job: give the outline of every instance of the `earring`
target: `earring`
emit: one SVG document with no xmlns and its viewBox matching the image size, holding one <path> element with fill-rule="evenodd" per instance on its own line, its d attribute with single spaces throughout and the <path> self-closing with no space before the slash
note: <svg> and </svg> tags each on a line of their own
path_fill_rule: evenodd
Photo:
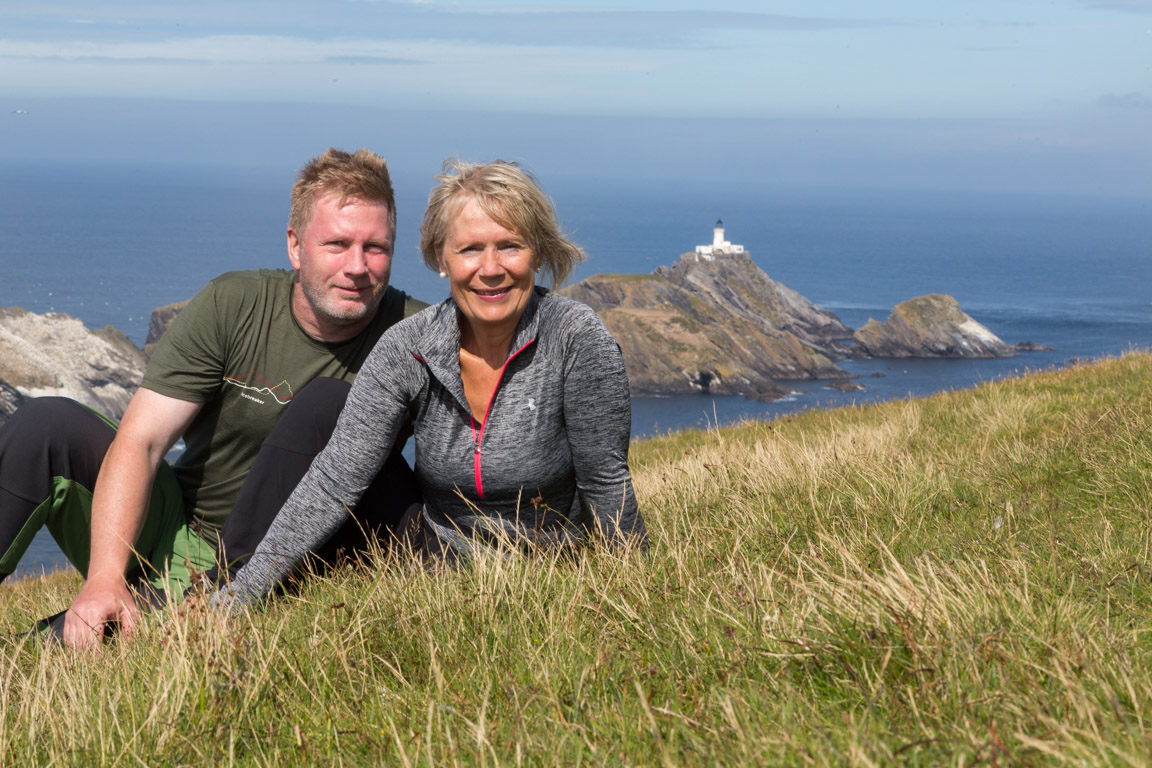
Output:
<svg viewBox="0 0 1152 768">
<path fill-rule="evenodd" d="M 442 279 L 447 277 L 447 273 L 445 271 L 441 270 L 439 273 L 439 277 Z"/>
</svg>

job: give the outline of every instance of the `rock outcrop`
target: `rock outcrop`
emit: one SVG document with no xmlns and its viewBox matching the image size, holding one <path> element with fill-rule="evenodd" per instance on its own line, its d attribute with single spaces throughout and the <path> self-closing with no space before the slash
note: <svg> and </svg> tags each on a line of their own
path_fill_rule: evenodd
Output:
<svg viewBox="0 0 1152 768">
<path fill-rule="evenodd" d="M 187 306 L 190 300 L 185 300 L 154 309 L 150 317 L 149 330 L 143 350 L 144 358 L 149 361 L 156 344 L 164 334 L 171 323 L 183 308 Z"/>
<path fill-rule="evenodd" d="M 883 324 L 872 319 L 854 334 L 855 344 L 867 354 L 876 357 L 998 358 L 1016 355 L 1014 348 L 1006 344 L 985 327 L 964 313 L 954 298 L 940 294 L 930 294 L 909 300 L 897 305 Z"/>
<path fill-rule="evenodd" d="M 142 378 L 145 362 L 142 353 L 122 332 L 110 326 L 102 330 L 91 331 L 78 320 L 67 315 L 54 313 L 39 315 L 18 308 L 0 309 L 0 378 L 22 397 L 53 395 L 67 396 L 115 419 L 119 419 Z M 0 403 L 6 399 L 0 390 Z"/>
<path fill-rule="evenodd" d="M 737 255 L 719 257 L 712 261 L 697 261 L 694 254 L 683 254 L 680 262 L 670 267 L 658 267 L 653 273 L 738 317 L 790 333 L 806 344 L 841 358 L 844 351 L 835 349 L 835 342 L 852 339 L 853 330 L 842 323 L 836 315 L 814 303 L 799 293 L 772 279 L 753 262 L 748 252 Z"/>
<path fill-rule="evenodd" d="M 15 411 L 25 399 L 18 391 L 6 382 L 0 379 L 0 424 L 3 424 Z"/>
<path fill-rule="evenodd" d="M 593 307 L 621 346 L 633 393 L 669 393 L 703 391 L 718 394 L 744 394 L 752 397 L 781 392 L 776 379 L 843 378 L 847 375 L 832 360 L 844 355 L 835 342 L 851 337 L 851 330 L 830 313 L 769 278 L 744 254 L 701 263 L 687 257 L 673 267 L 660 267 L 651 275 L 595 275 L 561 292 Z"/>
</svg>

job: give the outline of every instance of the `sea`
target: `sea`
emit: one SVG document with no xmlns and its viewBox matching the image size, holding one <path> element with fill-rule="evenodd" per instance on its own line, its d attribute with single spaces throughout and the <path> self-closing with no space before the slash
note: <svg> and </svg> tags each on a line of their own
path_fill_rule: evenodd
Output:
<svg viewBox="0 0 1152 768">
<path fill-rule="evenodd" d="M 598 273 L 647 273 L 712 240 L 713 226 L 722 218 L 727 240 L 742 245 L 769 276 L 795 289 L 857 329 L 870 319 L 885 320 L 895 303 L 929 293 L 950 293 L 966 312 L 1009 344 L 1027 341 L 1050 348 L 999 360 L 853 360 L 841 364 L 865 389 L 847 394 L 813 381 L 786 382 L 794 393 L 773 403 L 704 394 L 633 398 L 633 435 L 640 437 L 849 404 L 918 396 L 1152 346 L 1152 199 L 887 188 L 778 188 L 686 180 L 680 185 L 631 179 L 598 182 L 585 176 L 541 181 L 555 203 L 565 230 L 589 254 L 574 280 Z M 292 172 L 179 166 L 23 165 L 0 165 L 0 306 L 70 314 L 94 328 L 112 324 L 143 346 L 152 308 L 188 298 L 211 277 L 228 270 L 287 266 L 284 234 Z M 418 253 L 419 225 L 431 178 L 397 178 L 398 236 L 391 283 L 430 303 L 446 297 L 447 285 L 422 265 Z M 26 573 L 37 573 L 65 563 L 51 539 L 42 531 L 22 563 Z"/>
</svg>

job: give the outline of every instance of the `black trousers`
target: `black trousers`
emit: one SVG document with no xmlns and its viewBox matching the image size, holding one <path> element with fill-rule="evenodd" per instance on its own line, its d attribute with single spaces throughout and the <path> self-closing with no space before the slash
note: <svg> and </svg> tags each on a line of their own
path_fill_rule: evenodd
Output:
<svg viewBox="0 0 1152 768">
<path fill-rule="evenodd" d="M 28 522 L 34 510 L 48 499 L 62 478 L 92 490 L 105 454 L 115 435 L 114 427 L 86 408 L 66 398 L 38 398 L 25 403 L 0 429 L 0 556 L 13 550 L 15 538 L 28 539 Z M 212 580 L 236 571 L 256 549 L 278 511 L 330 438 L 350 388 L 348 382 L 320 377 L 299 392 L 259 450 L 219 538 L 219 565 L 207 575 Z M 399 451 L 393 451 L 345 524 L 313 556 L 320 564 L 330 564 L 377 543 L 386 548 L 398 539 L 412 540 L 412 532 L 420 532 L 421 498 L 416 478 Z M 138 601 L 144 607 L 162 604 L 163 597 L 140 588 Z M 127 574 L 133 586 L 147 585 L 139 572 Z M 63 630 L 62 612 L 48 620 L 54 629 Z M 74 563 L 84 574 L 88 562 Z"/>
<path fill-rule="evenodd" d="M 226 572 L 234 575 L 253 553 L 279 511 L 331 436 L 351 385 L 338 379 L 321 378 L 313 381 L 299 393 L 262 446 L 237 497 L 233 510 L 221 533 L 220 566 L 208 576 L 215 580 Z M 363 551 L 374 542 L 386 548 L 403 534 L 406 514 L 408 525 L 419 518 L 421 496 L 415 476 L 398 450 L 393 450 L 346 522 L 314 556 L 322 563 L 333 564 L 343 556 Z"/>
</svg>

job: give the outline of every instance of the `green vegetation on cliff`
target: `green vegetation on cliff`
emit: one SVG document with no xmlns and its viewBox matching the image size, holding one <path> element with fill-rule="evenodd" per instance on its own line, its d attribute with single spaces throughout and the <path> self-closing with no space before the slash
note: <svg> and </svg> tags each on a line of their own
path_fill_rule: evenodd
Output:
<svg viewBox="0 0 1152 768">
<path fill-rule="evenodd" d="M 11 635 L 0 652 L 0 765 L 46 764 L 733 765 L 1147 764 L 1152 745 L 1152 356 L 1134 355 L 921 399 L 818 412 L 722 429 L 679 433 L 633 445 L 636 484 L 653 540 L 647 562 L 588 552 L 576 559 L 492 558 L 450 574 L 403 568 L 340 571 L 242 620 L 227 622 L 196 609 L 144 628 L 138 638 L 87 656 L 30 643 L 12 634 L 65 601 L 77 578 L 67 575 L 0 587 L 0 620 Z"/>
</svg>

